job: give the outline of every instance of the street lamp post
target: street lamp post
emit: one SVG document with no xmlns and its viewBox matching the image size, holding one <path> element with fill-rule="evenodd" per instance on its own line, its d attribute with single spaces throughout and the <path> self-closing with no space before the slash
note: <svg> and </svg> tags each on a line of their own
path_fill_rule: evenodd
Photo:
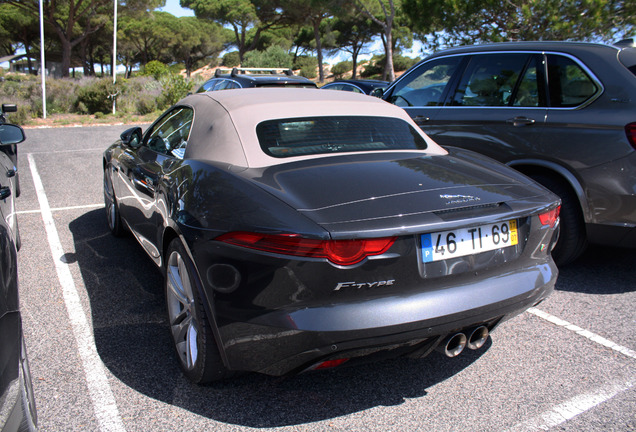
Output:
<svg viewBox="0 0 636 432">
<path fill-rule="evenodd" d="M 40 37 L 41 45 L 40 49 L 41 53 L 41 69 L 42 91 L 42 98 L 43 114 L 43 118 L 46 119 L 46 76 L 45 56 L 44 43 L 44 32 L 43 9 L 43 0 L 40 0 L 39 3 L 40 25 Z"/>
<path fill-rule="evenodd" d="M 114 21 L 113 44 L 113 63 L 112 67 L 113 83 L 113 88 L 116 83 L 116 66 L 117 44 L 117 1 L 119 0 L 114 0 Z M 112 95 L 113 100 L 113 104 L 112 111 L 114 115 L 116 112 L 116 94 Z"/>
</svg>

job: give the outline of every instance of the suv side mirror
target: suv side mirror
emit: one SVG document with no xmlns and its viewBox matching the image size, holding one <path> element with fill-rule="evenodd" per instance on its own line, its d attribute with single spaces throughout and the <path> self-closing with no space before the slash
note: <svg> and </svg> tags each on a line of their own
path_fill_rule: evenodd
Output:
<svg viewBox="0 0 636 432">
<path fill-rule="evenodd" d="M 0 145 L 11 145 L 19 143 L 25 140 L 25 135 L 23 129 L 19 126 L 11 124 L 0 124 Z"/>
<path fill-rule="evenodd" d="M 374 88 L 370 94 L 372 96 L 380 98 L 384 95 L 384 89 L 382 88 Z"/>
</svg>

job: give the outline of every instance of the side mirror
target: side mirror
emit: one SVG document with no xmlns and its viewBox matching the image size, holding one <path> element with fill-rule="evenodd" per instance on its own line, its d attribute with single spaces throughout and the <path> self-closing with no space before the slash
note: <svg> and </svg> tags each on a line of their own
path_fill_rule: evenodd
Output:
<svg viewBox="0 0 636 432">
<path fill-rule="evenodd" d="M 134 148 L 138 147 L 141 143 L 142 137 L 142 129 L 139 127 L 134 127 L 129 129 L 128 129 L 121 134 L 120 138 L 123 144 Z"/>
<path fill-rule="evenodd" d="M 0 124 L 0 145 L 11 145 L 19 143 L 25 141 L 25 135 L 23 129 L 19 126 L 11 124 Z"/>
<path fill-rule="evenodd" d="M 384 89 L 382 88 L 374 88 L 370 94 L 372 96 L 380 98 L 384 95 Z"/>
</svg>

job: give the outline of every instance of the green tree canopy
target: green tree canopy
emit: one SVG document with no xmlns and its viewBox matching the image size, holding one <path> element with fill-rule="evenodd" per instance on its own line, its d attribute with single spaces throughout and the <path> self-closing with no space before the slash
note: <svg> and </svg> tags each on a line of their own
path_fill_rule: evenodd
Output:
<svg viewBox="0 0 636 432">
<path fill-rule="evenodd" d="M 383 75 L 383 79 L 391 81 L 395 80 L 395 74 L 393 64 L 393 52 L 394 46 L 393 31 L 397 16 L 401 13 L 402 0 L 355 0 L 355 6 L 362 14 L 370 19 L 379 26 L 383 30 L 380 34 L 387 58 Z"/>
<path fill-rule="evenodd" d="M 372 42 L 374 36 L 381 32 L 381 27 L 369 18 L 358 12 L 352 11 L 352 13 L 335 19 L 333 25 L 333 29 L 336 34 L 336 45 L 337 49 L 351 54 L 352 58 L 352 80 L 357 78 L 358 55 L 363 54 L 366 46 Z"/>
<path fill-rule="evenodd" d="M 74 48 L 97 32 L 113 19 L 113 12 L 114 4 L 112 0 L 47 0 L 42 2 L 43 10 L 43 18 L 57 36 L 61 50 L 61 68 L 63 76 L 68 76 Z M 6 3 L 20 8 L 28 14 L 34 17 L 39 17 L 40 0 L 2 0 L 1 3 Z M 133 0 L 123 1 L 119 0 L 124 11 L 126 8 L 151 10 L 161 5 L 165 4 L 164 0 Z"/>
<path fill-rule="evenodd" d="M 25 50 L 29 71 L 33 73 L 33 66 L 31 60 L 34 50 L 38 52 L 37 44 L 39 41 L 39 30 L 37 18 L 10 4 L 0 4 L 0 54 L 13 55 L 19 46 Z"/>
<path fill-rule="evenodd" d="M 433 47 L 455 44 L 465 44 L 517 40 L 592 40 L 609 42 L 632 34 L 636 28 L 636 3 L 632 0 L 523 0 L 504 1 L 494 0 L 403 0 L 403 7 L 419 37 Z"/>
<path fill-rule="evenodd" d="M 223 31 L 219 24 L 199 19 L 195 17 L 182 17 L 177 19 L 172 24 L 171 31 L 173 35 L 170 52 L 173 54 L 173 60 L 184 64 L 188 78 L 198 61 L 211 57 L 217 58 L 224 47 Z"/>
<path fill-rule="evenodd" d="M 209 19 L 224 25 L 229 25 L 234 31 L 234 43 L 238 50 L 241 61 L 246 52 L 255 48 L 263 31 L 279 24 L 282 18 L 277 2 L 273 0 L 180 0 L 181 6 L 192 9 L 198 18 Z"/>
</svg>

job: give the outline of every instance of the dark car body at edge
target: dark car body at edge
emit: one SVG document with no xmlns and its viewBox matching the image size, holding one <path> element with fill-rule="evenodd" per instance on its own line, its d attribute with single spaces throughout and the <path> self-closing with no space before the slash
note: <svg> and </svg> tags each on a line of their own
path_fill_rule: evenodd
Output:
<svg viewBox="0 0 636 432">
<path fill-rule="evenodd" d="M 0 171 L 7 174 L 0 182 L 0 432 L 36 431 L 37 417 L 31 379 L 23 334 L 19 301 L 17 261 L 15 206 L 14 201 L 16 194 L 14 179 L 15 167 L 10 156 L 15 154 L 16 144 L 24 140 L 24 133 L 19 126 L 6 123 L 3 115 L 0 122 Z M 3 111 L 13 111 L 14 106 L 7 110 L 7 106 L 3 104 Z M 9 155 L 5 154 L 5 148 L 9 149 Z"/>
</svg>

